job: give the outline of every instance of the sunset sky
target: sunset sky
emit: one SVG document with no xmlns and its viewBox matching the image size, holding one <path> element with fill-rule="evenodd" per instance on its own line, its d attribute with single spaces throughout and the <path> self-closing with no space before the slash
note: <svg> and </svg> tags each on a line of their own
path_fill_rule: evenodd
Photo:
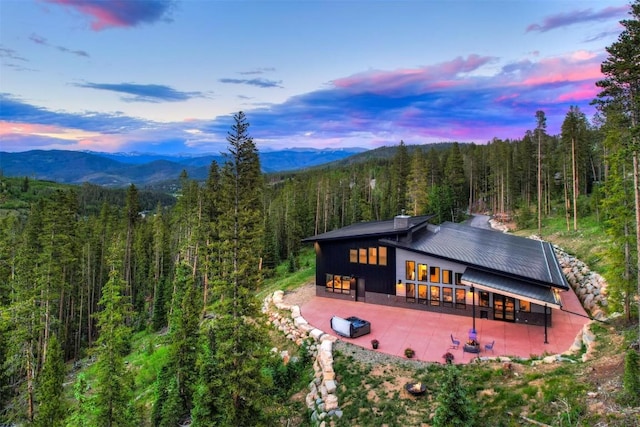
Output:
<svg viewBox="0 0 640 427">
<path fill-rule="evenodd" d="M 598 91 L 595 85 L 606 50 L 622 30 L 619 21 L 628 17 L 629 1 L 551 0 L 399 0 L 395 1 L 357 0 L 224 1 L 212 0 L 0 0 L 0 151 L 47 149 L 164 153 L 217 153 L 227 148 L 226 136 L 234 112 L 244 111 L 251 126 L 249 130 L 260 151 L 297 147 L 323 148 L 391 146 L 402 140 L 408 145 L 450 141 L 485 143 L 493 138 L 516 139 L 535 128 L 535 111 L 545 111 L 549 134 L 557 134 L 570 105 L 576 105 L 591 119 L 595 110 L 589 104 Z"/>
</svg>

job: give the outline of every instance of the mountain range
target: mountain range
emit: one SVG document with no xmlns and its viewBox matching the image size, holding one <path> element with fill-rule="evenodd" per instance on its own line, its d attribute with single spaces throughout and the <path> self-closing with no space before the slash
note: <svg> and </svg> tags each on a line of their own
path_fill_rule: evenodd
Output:
<svg viewBox="0 0 640 427">
<path fill-rule="evenodd" d="M 5 176 L 22 177 L 73 184 L 90 183 L 108 187 L 124 187 L 132 183 L 141 187 L 155 187 L 167 182 L 176 181 L 184 169 L 191 179 L 202 180 L 206 178 L 210 164 L 214 160 L 221 166 L 225 160 L 221 154 L 187 155 L 166 155 L 146 153 L 110 153 L 55 150 L 33 150 L 22 152 L 0 152 L 0 173 Z M 290 148 L 285 150 L 259 152 L 263 172 L 270 173 L 299 170 L 341 160 L 368 150 L 361 148 L 322 149 Z"/>
</svg>

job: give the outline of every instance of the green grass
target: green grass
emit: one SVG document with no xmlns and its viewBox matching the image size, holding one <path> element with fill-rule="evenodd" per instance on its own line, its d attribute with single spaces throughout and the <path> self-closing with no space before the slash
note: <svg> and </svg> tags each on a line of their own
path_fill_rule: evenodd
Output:
<svg viewBox="0 0 640 427">
<path fill-rule="evenodd" d="M 606 233 L 602 220 L 598 220 L 594 214 L 578 218 L 578 230 L 573 231 L 573 221 L 570 222 L 570 227 L 568 231 L 565 218 L 561 215 L 550 216 L 542 220 L 542 238 L 557 245 L 570 254 L 575 256 L 588 265 L 590 269 L 606 276 L 608 263 L 606 251 L 612 243 Z M 513 234 L 527 237 L 538 233 L 537 224 L 532 224 L 530 228 L 517 229 Z"/>
<path fill-rule="evenodd" d="M 288 271 L 289 267 L 287 261 L 276 267 L 272 276 L 264 280 L 263 284 L 256 296 L 261 300 L 278 289 L 284 291 L 294 289 L 315 279 L 315 253 L 312 247 L 305 247 L 300 253 L 297 259 L 299 267 L 297 271 L 293 272 Z"/>
</svg>

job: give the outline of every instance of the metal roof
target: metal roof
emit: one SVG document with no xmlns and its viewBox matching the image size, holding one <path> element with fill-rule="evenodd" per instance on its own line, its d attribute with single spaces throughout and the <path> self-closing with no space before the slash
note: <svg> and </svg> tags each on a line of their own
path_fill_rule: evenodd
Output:
<svg viewBox="0 0 640 427">
<path fill-rule="evenodd" d="M 390 245 L 458 262 L 487 271 L 504 274 L 553 286 L 568 291 L 569 286 L 561 270 L 552 247 L 549 243 L 486 229 L 482 229 L 465 225 L 446 222 L 426 233 L 416 240 L 408 242 L 384 241 Z"/>
<path fill-rule="evenodd" d="M 463 284 L 474 286 L 480 289 L 492 292 L 496 292 L 521 299 L 526 300 L 539 305 L 560 309 L 562 305 L 560 298 L 552 288 L 544 287 L 518 280 L 481 271 L 471 268 L 467 268 L 461 279 Z"/>
<path fill-rule="evenodd" d="M 359 237 L 387 237 L 393 235 L 404 235 L 413 230 L 426 224 L 429 219 L 434 215 L 418 216 L 414 217 L 406 216 L 399 216 L 391 220 L 366 222 L 356 223 L 342 228 L 306 238 L 301 241 L 305 242 L 325 241 L 334 240 L 341 240 Z M 398 227 L 398 218 L 405 221 L 399 221 L 405 223 L 409 226 L 403 227 Z"/>
</svg>

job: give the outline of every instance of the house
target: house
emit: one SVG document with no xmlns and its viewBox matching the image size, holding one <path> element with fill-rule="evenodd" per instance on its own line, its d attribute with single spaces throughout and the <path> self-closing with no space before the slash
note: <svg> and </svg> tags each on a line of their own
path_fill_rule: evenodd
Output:
<svg viewBox="0 0 640 427">
<path fill-rule="evenodd" d="M 548 243 L 485 229 L 447 222 L 437 225 L 429 224 L 430 216 L 412 216 L 400 215 L 391 220 L 358 223 L 322 234 L 306 238 L 303 242 L 314 243 L 316 254 L 316 295 L 326 297 L 467 316 L 477 317 L 500 321 L 552 326 L 552 309 L 562 308 L 560 292 L 570 290 L 556 258 L 552 246 Z"/>
</svg>

